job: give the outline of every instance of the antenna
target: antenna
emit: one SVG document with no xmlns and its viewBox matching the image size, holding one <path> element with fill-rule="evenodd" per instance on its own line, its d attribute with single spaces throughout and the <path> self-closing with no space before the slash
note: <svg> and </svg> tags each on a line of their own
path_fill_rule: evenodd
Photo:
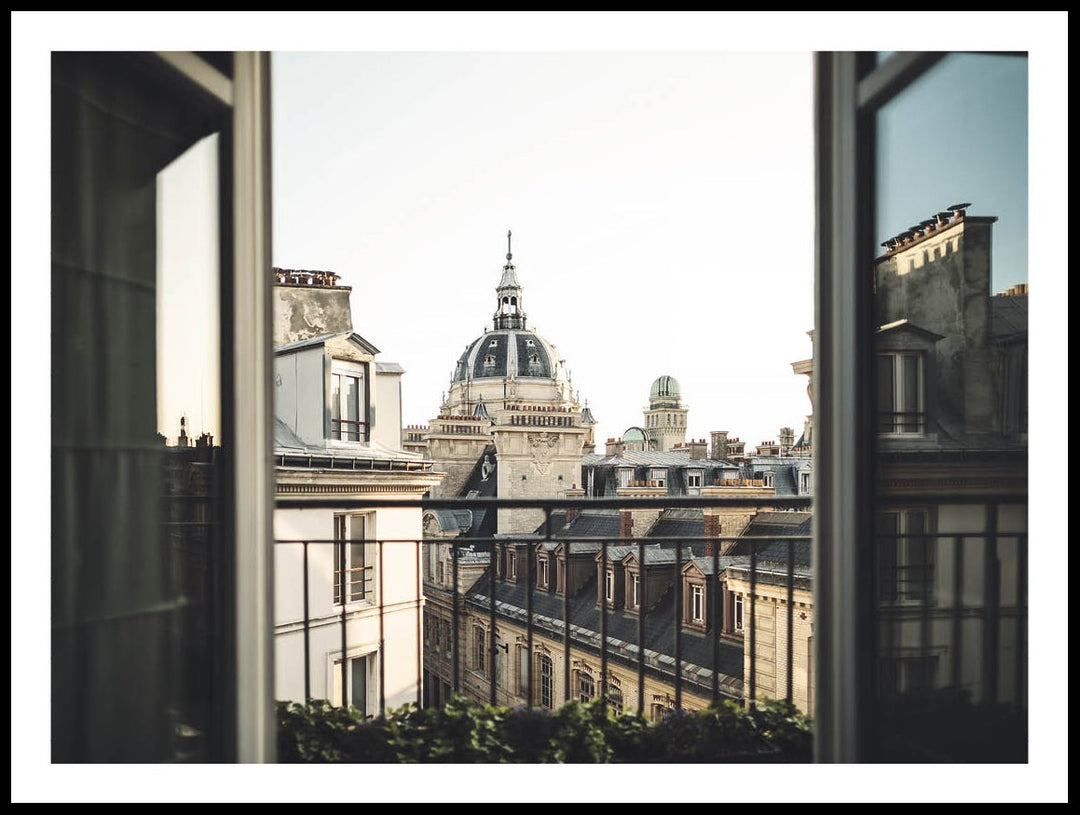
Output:
<svg viewBox="0 0 1080 815">
<path fill-rule="evenodd" d="M 512 232 L 508 229 L 507 236 L 508 244 L 508 248 L 506 258 L 508 262 L 512 259 L 511 244 L 511 240 Z"/>
</svg>

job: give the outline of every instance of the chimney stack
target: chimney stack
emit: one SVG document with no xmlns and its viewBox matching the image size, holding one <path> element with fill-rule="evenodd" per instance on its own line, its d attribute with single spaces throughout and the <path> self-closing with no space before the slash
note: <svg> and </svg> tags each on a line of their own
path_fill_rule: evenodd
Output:
<svg viewBox="0 0 1080 815">
<path fill-rule="evenodd" d="M 719 546 L 718 538 L 721 533 L 721 526 L 719 516 L 712 514 L 704 514 L 704 536 L 706 539 L 704 543 L 704 556 L 711 557 L 717 553 Z"/>
<path fill-rule="evenodd" d="M 781 427 L 779 433 L 779 442 L 780 446 L 779 455 L 784 456 L 789 455 L 794 444 L 794 429 L 790 427 Z"/>
<path fill-rule="evenodd" d="M 726 458 L 727 452 L 727 431 L 711 431 L 711 458 L 721 460 Z"/>
</svg>

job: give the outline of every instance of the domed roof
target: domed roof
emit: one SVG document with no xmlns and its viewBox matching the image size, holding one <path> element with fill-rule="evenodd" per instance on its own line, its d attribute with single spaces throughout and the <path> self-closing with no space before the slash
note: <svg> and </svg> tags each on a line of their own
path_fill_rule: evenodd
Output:
<svg viewBox="0 0 1080 815">
<path fill-rule="evenodd" d="M 681 388 L 678 382 L 674 377 L 667 375 L 662 375 L 653 382 L 650 393 L 650 398 L 665 397 L 675 398 L 677 399 L 681 397 Z"/>
<path fill-rule="evenodd" d="M 629 428 L 622 434 L 622 442 L 643 442 L 648 441 L 648 434 L 642 427 L 634 426 Z"/>
<path fill-rule="evenodd" d="M 496 329 L 485 333 L 468 345 L 457 361 L 452 382 L 457 383 L 472 379 L 517 377 L 522 378 L 551 379 L 555 376 L 558 360 L 557 354 L 552 344 L 531 329 Z"/>
</svg>

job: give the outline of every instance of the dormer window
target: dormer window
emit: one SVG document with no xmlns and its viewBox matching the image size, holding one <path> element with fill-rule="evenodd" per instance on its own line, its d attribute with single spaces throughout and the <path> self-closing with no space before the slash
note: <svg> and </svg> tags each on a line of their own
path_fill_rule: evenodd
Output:
<svg viewBox="0 0 1080 815">
<path fill-rule="evenodd" d="M 687 484 L 688 488 L 699 488 L 702 486 L 703 474 L 702 470 L 691 470 L 687 472 Z"/>
<path fill-rule="evenodd" d="M 604 595 L 606 603 L 610 606 L 614 604 L 615 590 L 615 573 L 613 568 L 609 568 L 605 571 L 604 580 Z"/>
<path fill-rule="evenodd" d="M 495 357 L 491 354 L 486 354 L 483 363 L 485 368 L 489 368 L 494 367 L 495 363 Z"/>
<path fill-rule="evenodd" d="M 707 608 L 706 577 L 696 565 L 690 565 L 683 571 L 682 580 L 682 621 L 686 627 L 703 632 L 707 630 L 708 620 Z"/>
<path fill-rule="evenodd" d="M 640 574 L 636 572 L 628 572 L 627 579 L 628 586 L 627 595 L 627 611 L 637 611 L 640 607 L 641 593 Z"/>
<path fill-rule="evenodd" d="M 516 568 L 517 554 L 514 548 L 510 548 L 507 550 L 506 569 L 506 578 L 507 580 L 516 582 Z"/>
<path fill-rule="evenodd" d="M 535 347 L 535 341 L 531 339 L 526 339 L 526 346 L 529 347 Z"/>
<path fill-rule="evenodd" d="M 764 487 L 774 487 L 774 473 L 770 471 L 765 471 L 760 474 Z"/>
<path fill-rule="evenodd" d="M 334 360 L 331 367 L 330 400 L 330 439 L 361 442 L 368 440 L 367 399 L 365 384 L 365 364 Z"/>
<path fill-rule="evenodd" d="M 537 558 L 537 588 L 547 590 L 549 586 L 549 556 L 545 553 L 538 553 Z"/>
<path fill-rule="evenodd" d="M 877 358 L 878 398 L 878 430 L 884 434 L 924 434 L 926 430 L 924 355 L 919 352 L 901 352 L 879 353 Z"/>
<path fill-rule="evenodd" d="M 498 346 L 498 342 L 497 339 L 492 339 L 489 343 L 489 348 L 494 348 Z"/>
</svg>

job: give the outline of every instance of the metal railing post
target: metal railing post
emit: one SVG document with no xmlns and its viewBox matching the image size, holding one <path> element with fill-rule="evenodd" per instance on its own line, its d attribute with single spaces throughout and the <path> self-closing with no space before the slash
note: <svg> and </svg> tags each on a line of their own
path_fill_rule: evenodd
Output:
<svg viewBox="0 0 1080 815">
<path fill-rule="evenodd" d="M 311 699 L 310 676 L 310 627 L 309 578 L 309 545 L 307 540 L 302 542 L 303 552 L 303 629 L 304 651 L 304 673 L 305 703 L 309 703 Z"/>
</svg>

